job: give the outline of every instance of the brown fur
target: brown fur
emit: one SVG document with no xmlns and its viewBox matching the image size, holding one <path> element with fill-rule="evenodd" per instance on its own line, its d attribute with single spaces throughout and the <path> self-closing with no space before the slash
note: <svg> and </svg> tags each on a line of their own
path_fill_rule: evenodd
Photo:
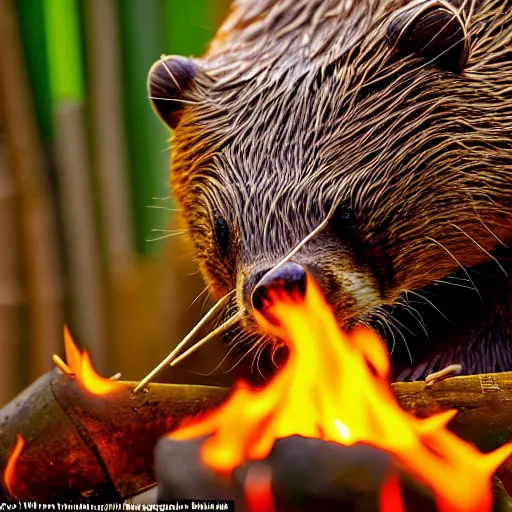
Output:
<svg viewBox="0 0 512 512">
<path fill-rule="evenodd" d="M 417 378 L 452 363 L 462 363 L 466 372 L 512 370 L 511 282 L 507 275 L 511 254 L 507 246 L 512 240 L 512 2 L 501 0 L 464 0 L 456 3 L 470 41 L 469 60 L 460 74 L 440 68 L 420 56 L 397 54 L 386 37 L 390 21 L 410 3 L 398 0 L 239 0 L 201 62 L 173 137 L 171 184 L 193 236 L 198 262 L 217 298 L 237 287 L 237 298 L 230 309 L 249 308 L 246 292 L 257 276 L 274 265 L 323 220 L 333 203 L 352 208 L 356 218 L 354 230 L 337 229 L 335 222 L 294 256 L 296 262 L 308 268 L 320 284 L 343 327 L 363 323 L 379 331 L 394 350 L 396 372 L 403 378 Z M 263 340 L 249 317 L 233 335 L 246 351 Z M 230 247 L 223 257 L 215 243 L 214 222 L 217 217 L 225 218 L 230 230 Z"/>
</svg>

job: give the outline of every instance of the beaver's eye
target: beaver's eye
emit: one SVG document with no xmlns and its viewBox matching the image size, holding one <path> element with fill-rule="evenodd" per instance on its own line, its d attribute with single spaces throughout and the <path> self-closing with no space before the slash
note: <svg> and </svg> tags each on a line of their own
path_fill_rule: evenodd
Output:
<svg viewBox="0 0 512 512">
<path fill-rule="evenodd" d="M 217 217 L 214 223 L 214 229 L 216 241 L 218 248 L 220 252 L 223 257 L 225 256 L 229 248 L 230 236 L 229 227 L 227 221 L 221 217 Z"/>
<path fill-rule="evenodd" d="M 353 210 L 346 206 L 340 206 L 334 215 L 332 220 L 332 224 L 334 229 L 338 234 L 345 235 L 351 232 L 355 228 L 356 224 L 356 219 Z"/>
</svg>

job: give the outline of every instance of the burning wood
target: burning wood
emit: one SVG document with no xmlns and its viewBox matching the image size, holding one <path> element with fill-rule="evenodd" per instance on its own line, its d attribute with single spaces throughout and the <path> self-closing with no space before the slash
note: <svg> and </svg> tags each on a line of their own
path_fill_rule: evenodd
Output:
<svg viewBox="0 0 512 512">
<path fill-rule="evenodd" d="M 84 500 L 95 502 L 117 501 L 131 497 L 155 485 L 153 470 L 153 450 L 158 439 L 176 426 L 182 418 L 197 414 L 221 403 L 227 393 L 226 389 L 196 386 L 150 385 L 145 393 L 133 393 L 136 383 L 111 381 L 96 374 L 87 356 L 80 353 L 66 332 L 66 350 L 71 369 L 64 365 L 65 373 L 55 370 L 46 374 L 0 411 L 0 465 L 3 475 L 4 497 L 17 500 L 55 501 Z M 24 446 L 18 441 L 20 437 L 25 441 Z M 76 371 L 76 377 L 69 374 Z"/>
<path fill-rule="evenodd" d="M 205 412 L 218 405 L 227 397 L 229 390 L 222 388 L 152 384 L 142 393 L 133 393 L 136 383 L 110 381 L 97 375 L 92 368 L 82 370 L 91 362 L 69 343 L 72 338 L 66 333 L 69 366 L 56 360 L 63 371 L 55 370 L 43 376 L 16 399 L 0 411 L 0 471 L 4 476 L 0 499 L 51 501 L 79 500 L 93 502 L 117 501 L 131 497 L 154 485 L 153 450 L 158 438 L 176 427 L 181 420 Z M 495 449 L 512 438 L 512 373 L 451 378 L 428 387 L 422 382 L 392 384 L 393 390 L 403 408 L 422 418 L 454 407 L 460 411 L 449 426 L 453 431 L 486 452 Z M 381 512 L 397 512 L 401 497 L 397 480 L 387 472 L 388 464 L 379 456 L 385 453 L 359 443 L 348 448 L 336 444 L 341 451 L 323 450 L 323 441 L 293 437 L 277 440 L 270 458 L 269 472 L 249 472 L 243 480 L 243 490 L 237 497 L 243 502 L 258 504 L 252 506 L 270 510 L 279 490 L 285 497 L 291 480 L 304 489 L 330 485 L 321 472 L 312 476 L 309 467 L 336 466 L 339 474 L 348 475 L 378 467 L 388 476 L 381 488 Z M 172 458 L 165 449 L 159 459 L 165 459 L 166 475 L 181 473 L 180 489 L 183 494 L 194 472 L 185 473 L 185 462 L 193 459 L 193 450 L 185 450 L 181 461 L 174 445 Z M 298 417 L 291 424 L 303 425 L 307 393 L 295 401 Z M 508 490 L 512 490 L 512 471 L 508 461 L 500 469 L 500 477 Z M 348 489 L 339 491 L 347 504 L 361 493 L 360 486 L 352 490 L 346 480 L 341 479 Z M 384 375 L 386 359 L 378 345 L 373 368 Z M 363 345 L 366 339 L 362 336 L 347 340 L 350 351 L 360 346 L 368 352 L 370 348 Z M 510 509 L 510 501 L 505 491 L 497 485 L 503 510 Z M 321 317 L 315 316 L 307 322 L 315 329 L 325 324 Z M 349 394 L 361 392 L 358 380 L 349 382 Z M 215 491 L 220 483 L 213 478 L 203 490 Z M 472 470 L 470 466 L 458 459 L 462 475 Z M 339 420 L 350 430 L 344 414 L 346 407 L 339 411 Z M 308 468 L 304 476 L 289 469 L 299 467 Z M 100 387 L 90 387 L 89 374 L 95 374 L 90 382 L 100 382 Z M 321 340 L 330 340 L 327 324 Z M 380 490 L 380 484 L 370 479 L 368 485 Z M 98 394 L 104 384 L 110 388 L 106 394 Z M 312 372 L 308 377 L 315 383 L 319 375 Z M 201 497 L 195 492 L 184 497 L 192 499 Z M 337 379 L 332 375 L 325 381 L 337 383 Z M 278 325 L 284 337 L 286 325 Z M 316 427 L 319 438 L 325 429 Z M 236 416 L 236 434 L 241 430 Z M 311 392 L 303 382 L 300 389 Z M 23 447 L 18 434 L 26 441 Z M 334 364 L 330 360 L 325 368 L 329 368 Z M 295 457 L 282 455 L 290 451 Z M 244 391 L 250 394 L 255 392 L 248 388 Z M 385 416 L 378 413 L 378 421 Z M 489 489 L 487 478 L 484 487 Z M 339 423 L 335 431 L 339 434 Z"/>
<path fill-rule="evenodd" d="M 425 419 L 419 419 L 405 412 L 398 404 L 389 384 L 389 361 L 384 345 L 371 331 L 359 329 L 346 336 L 339 329 L 334 316 L 314 282 L 309 277 L 306 294 L 271 289 L 267 304 L 255 315 L 262 328 L 288 342 L 290 356 L 286 366 L 264 390 L 254 390 L 244 383 L 239 383 L 230 399 L 219 410 L 200 420 L 184 426 L 169 436 L 176 441 L 206 436 L 201 452 L 204 463 L 220 472 L 229 473 L 248 460 L 261 460 L 269 455 L 277 439 L 297 435 L 339 443 L 348 446 L 365 443 L 391 454 L 408 473 L 431 489 L 434 494 L 440 511 L 481 512 L 492 509 L 491 479 L 498 467 L 512 452 L 512 445 L 508 444 L 489 454 L 482 454 L 448 430 L 446 425 L 455 417 L 456 411 L 447 411 Z"/>
</svg>

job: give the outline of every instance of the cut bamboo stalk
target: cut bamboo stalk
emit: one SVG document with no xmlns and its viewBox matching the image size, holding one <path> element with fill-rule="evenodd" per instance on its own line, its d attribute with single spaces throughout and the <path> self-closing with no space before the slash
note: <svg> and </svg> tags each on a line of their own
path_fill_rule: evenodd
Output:
<svg viewBox="0 0 512 512">
<path fill-rule="evenodd" d="M 63 322 L 61 298 L 62 294 L 61 277 L 58 267 L 58 260 L 55 228 L 44 173 L 44 167 L 41 149 L 35 125 L 32 103 L 28 85 L 16 21 L 11 0 L 0 0 L 0 109 L 3 113 L 7 147 L 14 181 L 20 196 L 20 212 L 22 231 L 22 264 L 26 282 L 30 317 L 29 322 L 30 341 L 32 352 L 27 362 L 31 380 L 42 373 L 50 367 L 51 355 L 60 349 L 62 326 Z"/>
<path fill-rule="evenodd" d="M 120 73 L 120 53 L 115 0 L 90 0 L 85 3 L 86 23 L 86 40 L 89 58 L 89 89 L 92 109 L 95 156 L 95 166 L 98 177 L 101 200 L 101 210 L 104 220 L 108 266 L 111 271 L 117 268 L 125 268 L 129 262 L 133 251 L 133 234 L 132 234 L 127 165 L 125 155 L 125 146 L 122 119 L 122 87 Z"/>
<path fill-rule="evenodd" d="M 96 220 L 93 195 L 89 151 L 87 141 L 84 102 L 84 86 L 79 4 L 77 0 L 47 0 L 43 3 L 46 31 L 55 131 L 55 149 L 60 199 L 70 274 L 73 315 L 72 328 L 89 347 L 100 371 L 108 371 L 105 329 L 105 306 L 100 251 L 100 238 Z"/>
<path fill-rule="evenodd" d="M 99 238 L 95 221 L 95 215 L 92 194 L 89 159 L 86 142 L 85 123 L 83 105 L 69 100 L 59 102 L 55 109 L 56 156 L 59 180 L 59 187 L 72 288 L 74 331 L 79 333 L 80 339 L 87 344 L 95 364 L 101 372 L 108 372 L 105 328 L 105 302 L 99 248 Z"/>
</svg>

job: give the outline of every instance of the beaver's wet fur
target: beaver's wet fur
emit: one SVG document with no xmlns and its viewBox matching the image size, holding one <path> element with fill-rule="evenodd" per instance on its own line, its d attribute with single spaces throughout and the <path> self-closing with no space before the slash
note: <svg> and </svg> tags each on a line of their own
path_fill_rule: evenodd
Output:
<svg viewBox="0 0 512 512">
<path fill-rule="evenodd" d="M 500 0 L 427 1 L 381 0 L 240 0 L 201 60 L 166 57 L 157 62 L 150 72 L 149 89 L 156 111 L 173 128 L 171 184 L 193 238 L 200 267 L 215 297 L 238 290 L 227 314 L 241 308 L 247 311 L 246 319 L 228 336 L 249 362 L 267 351 L 275 356 L 275 342 L 262 336 L 251 318 L 250 292 L 255 283 L 323 220 L 334 203 L 339 206 L 328 227 L 295 255 L 293 261 L 307 268 L 318 281 L 343 328 L 363 323 L 377 330 L 389 345 L 397 379 L 419 379 L 452 363 L 461 363 L 464 374 L 512 370 L 512 63 L 512 2 Z M 259 368 L 266 377 L 269 370 L 263 362 Z"/>
</svg>

